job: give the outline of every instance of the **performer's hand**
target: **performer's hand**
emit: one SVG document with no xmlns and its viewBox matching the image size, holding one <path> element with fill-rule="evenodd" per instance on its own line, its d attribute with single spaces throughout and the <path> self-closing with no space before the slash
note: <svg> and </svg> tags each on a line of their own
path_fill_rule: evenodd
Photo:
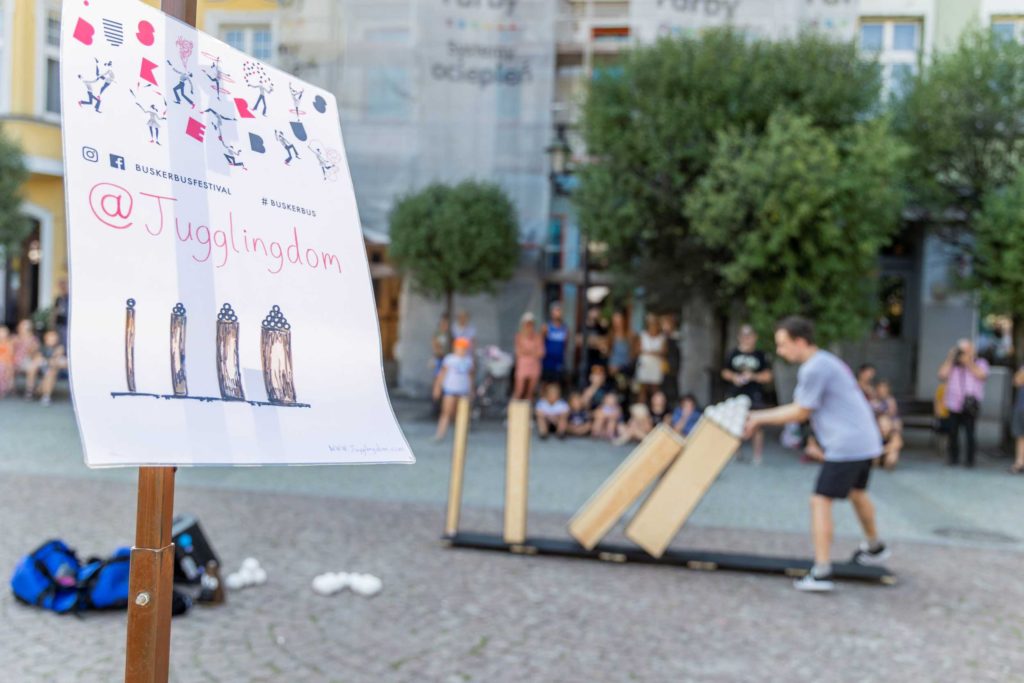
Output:
<svg viewBox="0 0 1024 683">
<path fill-rule="evenodd" d="M 744 440 L 748 440 L 752 438 L 757 429 L 758 426 L 755 420 L 753 420 L 751 416 L 748 415 L 744 428 L 743 437 Z"/>
</svg>

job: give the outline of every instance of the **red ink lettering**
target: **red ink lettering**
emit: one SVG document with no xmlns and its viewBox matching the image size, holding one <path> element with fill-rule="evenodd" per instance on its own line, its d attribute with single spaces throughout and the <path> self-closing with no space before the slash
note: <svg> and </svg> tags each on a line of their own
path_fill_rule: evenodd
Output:
<svg viewBox="0 0 1024 683">
<path fill-rule="evenodd" d="M 102 223 L 114 229 L 121 230 L 127 229 L 133 224 L 131 221 L 125 222 L 131 215 L 134 201 L 132 195 L 127 189 L 111 183 L 98 183 L 91 190 L 89 196 L 89 204 L 94 216 Z"/>
</svg>

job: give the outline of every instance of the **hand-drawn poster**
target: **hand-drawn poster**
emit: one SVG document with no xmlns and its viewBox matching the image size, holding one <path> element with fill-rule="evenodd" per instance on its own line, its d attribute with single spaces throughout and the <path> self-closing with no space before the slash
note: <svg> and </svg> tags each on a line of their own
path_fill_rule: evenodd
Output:
<svg viewBox="0 0 1024 683">
<path fill-rule="evenodd" d="M 369 272 L 334 96 L 254 59 L 139 2 L 64 1 L 61 70 L 71 301 L 70 354 L 73 395 L 88 466 L 376 463 L 414 461 L 396 420 L 385 389 L 379 331 Z"/>
</svg>

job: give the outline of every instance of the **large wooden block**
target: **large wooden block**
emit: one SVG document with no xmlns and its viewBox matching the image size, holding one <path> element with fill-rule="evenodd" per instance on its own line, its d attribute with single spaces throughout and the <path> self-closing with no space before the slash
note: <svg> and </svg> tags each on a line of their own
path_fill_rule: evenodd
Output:
<svg viewBox="0 0 1024 683">
<path fill-rule="evenodd" d="M 454 437 L 445 530 L 445 536 L 452 536 L 457 533 L 460 515 L 463 483 L 470 417 L 470 402 L 468 398 L 462 397 L 458 400 L 455 419 Z"/>
<path fill-rule="evenodd" d="M 531 423 L 531 402 L 523 400 L 510 402 L 508 413 L 508 418 L 504 528 L 504 541 L 510 544 L 523 544 L 526 539 L 529 446 Z"/>
<path fill-rule="evenodd" d="M 626 528 L 625 535 L 655 558 L 660 558 L 671 541 L 681 528 L 740 445 L 740 440 L 709 419 L 703 418 L 688 438 L 685 450 L 668 469 Z"/>
<path fill-rule="evenodd" d="M 665 425 L 659 425 L 634 450 L 580 509 L 568 524 L 569 533 L 587 550 L 593 549 L 651 484 L 664 472 L 683 449 L 685 441 L 680 435 Z"/>
</svg>

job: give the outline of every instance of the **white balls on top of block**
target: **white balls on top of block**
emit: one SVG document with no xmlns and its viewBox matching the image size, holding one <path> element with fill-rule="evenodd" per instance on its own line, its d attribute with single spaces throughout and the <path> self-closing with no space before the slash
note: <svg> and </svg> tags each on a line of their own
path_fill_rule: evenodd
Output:
<svg viewBox="0 0 1024 683">
<path fill-rule="evenodd" d="M 745 424 L 751 405 L 750 397 L 744 395 L 740 395 L 708 407 L 704 412 L 704 417 L 716 423 L 723 429 L 737 437 L 741 437 L 743 433 Z"/>
</svg>

